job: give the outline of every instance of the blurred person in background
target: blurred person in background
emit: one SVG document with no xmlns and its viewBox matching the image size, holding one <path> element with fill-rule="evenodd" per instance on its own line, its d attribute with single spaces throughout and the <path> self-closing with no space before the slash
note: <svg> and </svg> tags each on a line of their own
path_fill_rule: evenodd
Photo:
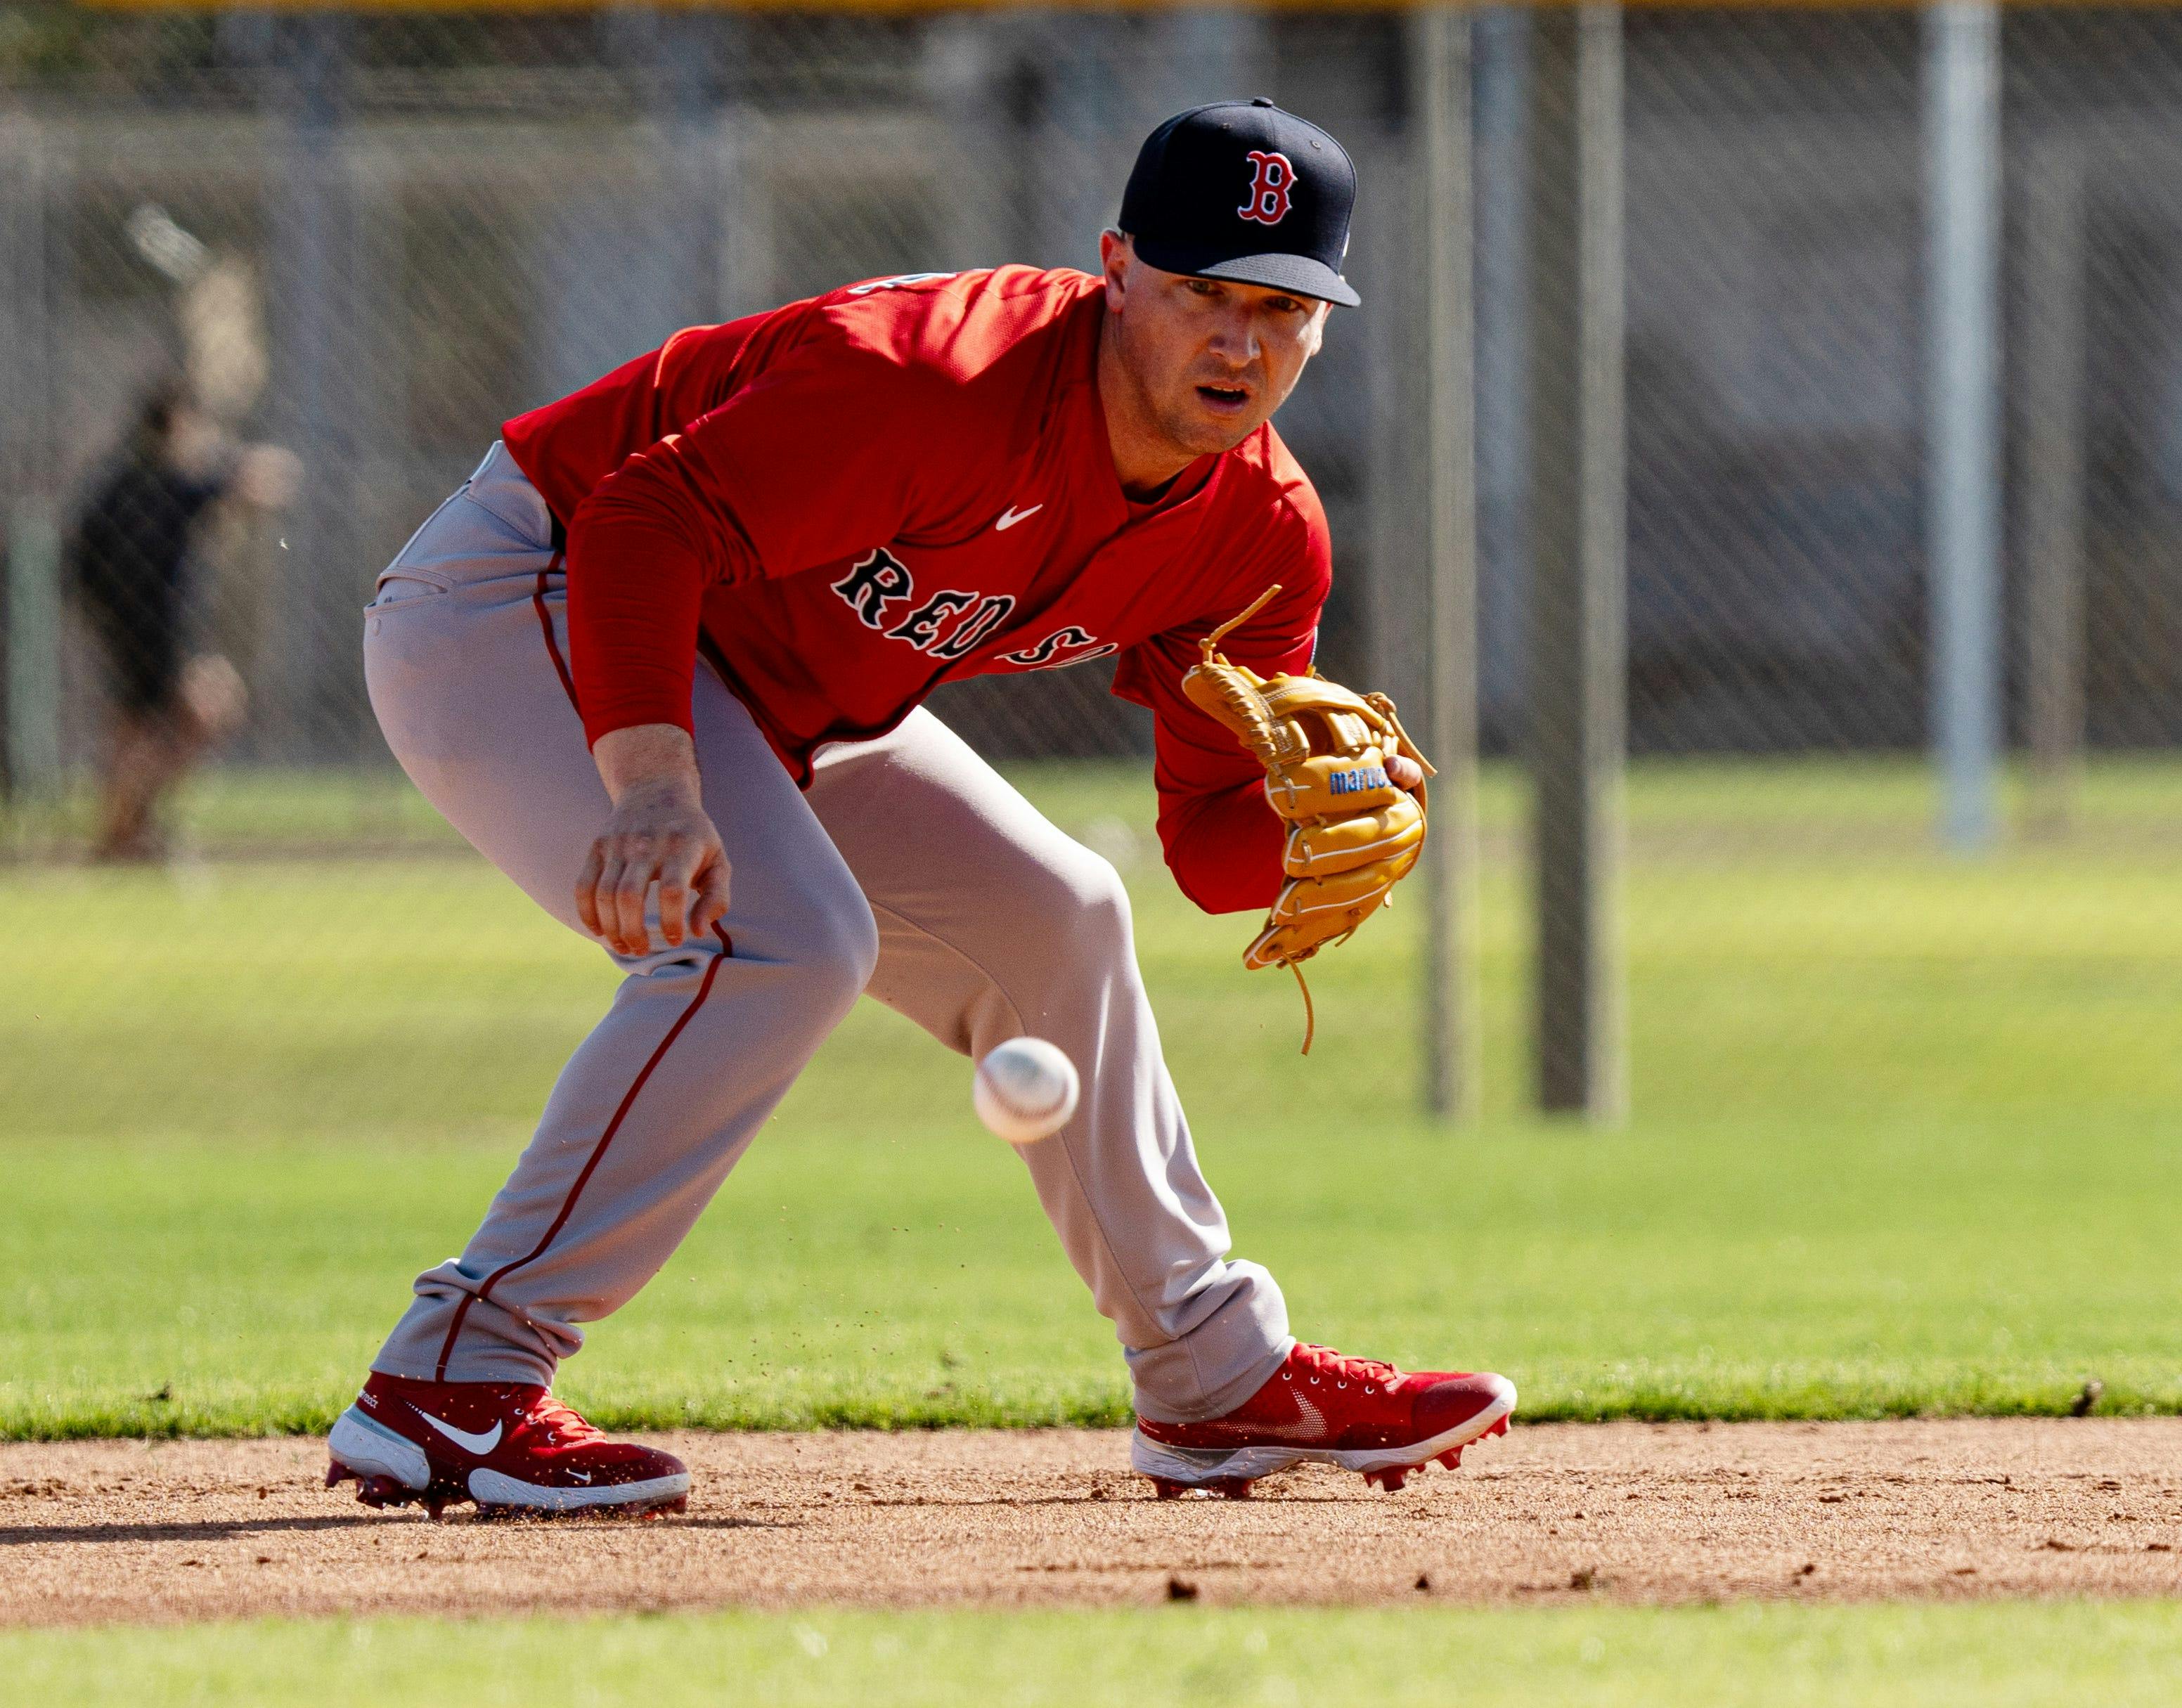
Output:
<svg viewBox="0 0 2182 1708">
<path fill-rule="evenodd" d="M 124 441 L 96 478 L 75 518 L 71 539 L 73 579 L 83 613 L 102 658 L 114 722 L 101 772 L 99 824 L 92 857 L 114 862 L 157 861 L 165 852 L 159 810 L 197 759 L 241 725 L 247 693 L 235 666 L 216 653 L 186 655 L 185 628 L 194 544 L 213 507 L 227 500 L 269 510 L 287 505 L 296 484 L 300 466 L 292 453 L 274 445 L 232 444 L 178 380 L 158 383 L 141 400 Z"/>
</svg>

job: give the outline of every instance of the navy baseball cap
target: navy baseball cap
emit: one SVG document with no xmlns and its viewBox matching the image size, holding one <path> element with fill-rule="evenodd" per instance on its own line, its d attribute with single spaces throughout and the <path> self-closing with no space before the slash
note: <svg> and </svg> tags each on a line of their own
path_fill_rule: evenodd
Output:
<svg viewBox="0 0 2182 1708">
<path fill-rule="evenodd" d="M 1199 106 L 1163 122 L 1144 143 L 1124 191 L 1119 222 L 1142 260 L 1163 271 L 1252 284 L 1356 307 L 1361 300 L 1339 272 L 1348 247 L 1356 182 L 1354 163 L 1342 146 L 1321 128 L 1260 98 Z"/>
</svg>

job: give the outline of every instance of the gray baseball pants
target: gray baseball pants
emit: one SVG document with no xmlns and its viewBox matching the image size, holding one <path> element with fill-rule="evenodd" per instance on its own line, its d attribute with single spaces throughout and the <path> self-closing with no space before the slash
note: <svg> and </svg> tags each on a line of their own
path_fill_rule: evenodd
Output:
<svg viewBox="0 0 2182 1708">
<path fill-rule="evenodd" d="M 935 717 L 921 709 L 889 737 L 823 751 L 808 792 L 799 791 L 738 699 L 701 664 L 691 708 L 706 804 L 731 862 L 731 906 L 712 939 L 618 961 L 626 974 L 609 1010 L 562 1070 L 533 1139 L 462 1254 L 428 1270 L 373 1367 L 390 1375 L 452 1380 L 547 1382 L 590 1323 L 620 1307 L 661 1269 L 819 1044 L 866 991 L 971 1057 L 1023 1033 L 1049 1038 L 1078 1064 L 1084 1095 L 1067 1127 L 1021 1152 L 1064 1247 L 1125 1348 L 1140 1412 L 1164 1421 L 1192 1422 L 1232 1410 L 1273 1374 L 1291 1346 L 1281 1291 L 1261 1267 L 1230 1259 L 1224 1213 L 1200 1174 L 1135 960 L 1127 896 L 1111 865 L 1060 832 Z M 439 509 L 382 575 L 363 627 L 369 697 L 390 749 L 421 792 L 467 839 L 554 917 L 576 931 L 575 880 L 610 809 L 568 685 L 564 589 L 544 501 L 498 445 L 462 490 Z"/>
</svg>

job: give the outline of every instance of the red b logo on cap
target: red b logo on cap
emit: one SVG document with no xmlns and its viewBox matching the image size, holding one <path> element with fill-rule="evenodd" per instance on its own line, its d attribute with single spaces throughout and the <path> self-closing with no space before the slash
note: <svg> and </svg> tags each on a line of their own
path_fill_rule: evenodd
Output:
<svg viewBox="0 0 2182 1708">
<path fill-rule="evenodd" d="M 1241 218 L 1270 225 L 1280 224 L 1290 210 L 1294 169 L 1287 156 L 1282 152 L 1251 150 L 1246 157 L 1254 166 L 1254 174 L 1246 202 L 1237 210 Z"/>
</svg>

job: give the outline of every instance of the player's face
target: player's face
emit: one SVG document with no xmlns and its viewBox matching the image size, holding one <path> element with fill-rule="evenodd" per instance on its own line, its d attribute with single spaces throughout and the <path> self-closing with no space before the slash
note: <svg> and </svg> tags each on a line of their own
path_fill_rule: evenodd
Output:
<svg viewBox="0 0 2182 1708">
<path fill-rule="evenodd" d="M 1321 301 L 1260 286 L 1167 273 L 1141 262 L 1125 242 L 1110 235 L 1106 279 L 1119 352 L 1150 424 L 1178 451 L 1192 457 L 1227 450 L 1247 438 L 1284 402 L 1321 340 L 1328 305 Z"/>
<path fill-rule="evenodd" d="M 193 405 L 185 403 L 176 407 L 171 417 L 163 448 L 169 461 L 180 468 L 197 470 L 216 458 L 219 447 L 219 428 L 213 417 Z"/>
</svg>

